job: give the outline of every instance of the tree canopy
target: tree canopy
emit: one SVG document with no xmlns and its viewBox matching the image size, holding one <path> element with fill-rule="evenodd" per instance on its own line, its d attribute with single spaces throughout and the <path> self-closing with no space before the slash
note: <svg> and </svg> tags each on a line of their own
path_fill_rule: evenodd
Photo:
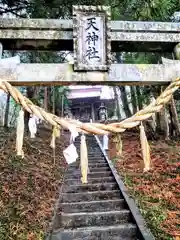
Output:
<svg viewBox="0 0 180 240">
<path fill-rule="evenodd" d="M 179 11 L 180 7 L 180 0 L 146 0 L 148 1 L 140 0 L 121 0 L 123 1 L 116 0 L 112 1 L 108 0 L 76 0 L 78 1 L 70 0 L 9 0 L 1 0 L 2 3 L 0 7 L 0 15 L 7 13 L 11 13 L 18 17 L 27 17 L 27 16 L 35 18 L 70 18 L 72 15 L 72 5 L 107 5 L 111 6 L 112 10 L 112 19 L 119 20 L 140 20 L 165 21 L 169 20 L 175 11 Z"/>
</svg>

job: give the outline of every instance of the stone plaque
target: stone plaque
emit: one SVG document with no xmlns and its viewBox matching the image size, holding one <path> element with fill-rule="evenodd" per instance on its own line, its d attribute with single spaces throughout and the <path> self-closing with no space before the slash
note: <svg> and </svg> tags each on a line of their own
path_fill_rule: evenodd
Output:
<svg viewBox="0 0 180 240">
<path fill-rule="evenodd" d="M 74 70 L 81 71 L 107 71 L 110 64 L 111 56 L 111 49 L 110 28 L 110 22 L 111 16 L 110 7 L 102 6 L 95 6 L 97 7 L 89 6 L 73 6 L 73 29 L 74 51 Z"/>
</svg>

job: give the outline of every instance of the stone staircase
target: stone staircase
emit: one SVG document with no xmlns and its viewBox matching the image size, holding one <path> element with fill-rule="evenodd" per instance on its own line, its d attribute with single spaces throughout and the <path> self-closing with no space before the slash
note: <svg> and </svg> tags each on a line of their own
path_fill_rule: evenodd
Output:
<svg viewBox="0 0 180 240">
<path fill-rule="evenodd" d="M 53 232 L 49 239 L 52 240 L 68 240 L 72 239 L 77 240 L 127 240 L 142 239 L 137 237 L 137 226 L 133 220 L 132 214 L 125 201 L 111 170 L 96 141 L 94 136 L 87 136 L 86 140 L 88 148 L 89 164 L 88 184 L 82 184 L 80 179 L 81 177 L 77 162 L 70 165 L 66 174 L 61 196 L 60 202 L 53 226 Z M 78 150 L 80 146 L 80 138 L 75 143 Z"/>
</svg>

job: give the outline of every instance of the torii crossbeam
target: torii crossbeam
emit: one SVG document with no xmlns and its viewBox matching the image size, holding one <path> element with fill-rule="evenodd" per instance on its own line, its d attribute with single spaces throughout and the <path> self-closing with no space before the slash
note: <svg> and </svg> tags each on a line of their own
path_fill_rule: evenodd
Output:
<svg viewBox="0 0 180 240">
<path fill-rule="evenodd" d="M 179 61 L 168 61 L 168 63 L 148 65 L 141 64 L 137 65 L 133 64 L 112 64 L 111 59 L 111 52 L 118 51 L 150 51 L 156 52 L 160 51 L 169 52 L 173 52 L 174 47 L 180 42 L 180 23 L 162 22 L 139 22 L 117 21 L 110 21 L 110 8 L 105 6 L 73 6 L 73 20 L 37 19 L 10 19 L 0 18 L 0 39 L 4 49 L 29 50 L 44 50 L 48 51 L 53 50 L 67 50 L 74 51 L 74 62 L 61 64 L 44 63 L 38 64 L 34 63 L 30 64 L 24 64 L 18 63 L 12 67 L 4 67 L 0 62 L 1 68 L 0 76 L 2 80 L 9 81 L 11 84 L 19 86 L 36 85 L 58 85 L 81 84 L 107 84 L 116 85 L 120 84 L 129 85 L 164 84 L 169 82 L 173 79 L 180 76 L 180 72 Z M 89 22 L 96 24 L 95 31 L 88 29 Z M 93 55 L 92 49 L 98 53 L 98 56 L 88 55 L 88 50 Z"/>
</svg>

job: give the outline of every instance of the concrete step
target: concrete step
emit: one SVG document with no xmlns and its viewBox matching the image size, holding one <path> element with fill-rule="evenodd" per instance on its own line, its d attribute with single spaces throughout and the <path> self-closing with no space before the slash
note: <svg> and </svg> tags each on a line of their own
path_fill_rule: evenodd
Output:
<svg viewBox="0 0 180 240">
<path fill-rule="evenodd" d="M 62 193 L 62 203 L 78 202 L 89 201 L 93 201 L 113 199 L 122 199 L 122 196 L 119 190 L 112 190 L 110 191 L 97 191 L 91 192 L 73 193 Z"/>
<path fill-rule="evenodd" d="M 82 202 L 66 203 L 62 203 L 60 207 L 62 212 L 69 213 L 90 212 L 97 211 L 98 209 L 99 213 L 101 211 L 105 211 L 116 210 L 125 209 L 125 201 L 122 199 L 116 199 L 114 200 L 104 200 L 98 201 Z"/>
<path fill-rule="evenodd" d="M 65 193 L 69 193 L 86 192 L 103 191 L 117 190 L 119 189 L 117 183 L 115 182 L 113 183 L 107 183 L 85 184 L 78 185 L 66 186 L 63 187 L 63 192 Z"/>
<path fill-rule="evenodd" d="M 97 178 L 106 177 L 113 176 L 112 172 L 111 171 L 108 171 L 104 172 L 97 172 L 91 173 L 91 171 L 88 175 L 88 179 L 93 178 Z M 75 171 L 75 172 L 68 174 L 67 172 L 65 175 L 65 179 L 79 179 L 81 176 L 81 174 Z"/>
<path fill-rule="evenodd" d="M 88 184 L 93 183 L 91 184 L 100 183 L 113 183 L 115 181 L 114 177 L 104 177 L 102 178 L 88 178 Z M 75 180 L 77 179 L 66 179 L 64 183 L 66 184 L 73 185 L 81 184 L 82 183 L 80 177 L 79 179 Z"/>
<path fill-rule="evenodd" d="M 91 213 L 87 212 L 75 213 L 64 213 L 62 212 L 60 217 L 61 219 L 61 224 L 62 228 L 72 228 L 94 226 L 106 226 L 110 225 L 121 224 L 129 222 L 131 218 L 131 215 L 129 210 L 122 210 L 116 211 L 112 210 L 114 211 L 104 212 L 95 212 Z"/>
<path fill-rule="evenodd" d="M 106 226 L 102 226 L 98 227 L 98 226 L 83 228 L 78 228 L 71 230 L 66 229 L 63 231 L 57 231 L 52 234 L 52 236 L 51 240 L 78 240 L 135 240 L 136 238 L 137 227 L 133 224 L 119 224 L 121 225 Z"/>
</svg>

